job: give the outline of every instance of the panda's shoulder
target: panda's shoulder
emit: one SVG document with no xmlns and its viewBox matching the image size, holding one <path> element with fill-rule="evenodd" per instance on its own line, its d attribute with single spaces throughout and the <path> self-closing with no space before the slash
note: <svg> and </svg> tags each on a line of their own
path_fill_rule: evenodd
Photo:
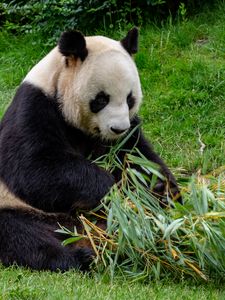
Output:
<svg viewBox="0 0 225 300">
<path fill-rule="evenodd" d="M 40 124 L 45 125 L 49 118 L 58 122 L 62 118 L 59 112 L 59 106 L 57 102 L 50 96 L 45 93 L 42 89 L 31 84 L 27 82 L 23 82 L 19 87 L 16 92 L 15 96 L 4 116 L 3 123 L 5 119 L 11 120 L 9 119 L 14 120 L 14 124 L 21 125 L 21 122 L 24 126 L 27 125 L 31 125 L 35 123 L 36 125 Z"/>
<path fill-rule="evenodd" d="M 1 127 L 1 136 L 0 143 L 5 143 L 10 145 L 14 144 L 14 146 L 9 148 L 15 149 L 17 147 L 24 145 L 29 145 L 33 149 L 39 149 L 43 143 L 50 145 L 54 143 L 55 140 L 59 141 L 59 138 L 63 135 L 64 121 L 57 104 L 56 101 L 47 95 L 39 88 L 29 83 L 23 82 L 18 89 L 12 102 L 6 112 L 2 120 Z"/>
</svg>

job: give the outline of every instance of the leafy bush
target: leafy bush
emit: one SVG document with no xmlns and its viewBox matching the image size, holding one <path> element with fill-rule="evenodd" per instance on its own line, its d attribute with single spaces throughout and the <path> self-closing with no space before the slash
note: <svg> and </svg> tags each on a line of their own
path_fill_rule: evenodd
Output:
<svg viewBox="0 0 225 300">
<path fill-rule="evenodd" d="M 38 30 L 49 32 L 55 32 L 65 30 L 63 29 L 78 27 L 84 29 L 89 29 L 94 27 L 92 26 L 102 26 L 111 25 L 124 19 L 132 18 L 135 13 L 127 1 L 120 5 L 118 0 L 108 1 L 91 0 L 87 1 L 79 0 L 52 0 L 40 1 L 38 2 L 33 0 L 25 1 L 18 1 L 14 0 L 7 3 L 6 1 L 1 4 L 0 5 L 3 17 L 3 22 L 5 27 L 10 30 L 29 31 Z"/>
<path fill-rule="evenodd" d="M 180 6 L 184 13 L 187 5 L 187 7 L 193 8 L 199 5 L 200 0 L 195 0 L 189 1 L 183 0 L 154 0 L 134 1 L 128 0 L 124 1 L 120 0 L 107 0 L 103 1 L 97 0 L 43 0 L 39 1 L 31 0 L 15 0 L 9 1 L 5 0 L 0 3 L 0 9 L 1 21 L 0 25 L 2 25 L 8 30 L 16 32 L 20 32 L 43 31 L 51 36 L 53 34 L 57 36 L 64 30 L 70 28 L 79 28 L 85 31 L 92 31 L 96 28 L 112 28 L 119 25 L 124 25 L 128 23 L 139 25 L 152 19 L 165 17 L 170 13 L 175 14 Z"/>
</svg>

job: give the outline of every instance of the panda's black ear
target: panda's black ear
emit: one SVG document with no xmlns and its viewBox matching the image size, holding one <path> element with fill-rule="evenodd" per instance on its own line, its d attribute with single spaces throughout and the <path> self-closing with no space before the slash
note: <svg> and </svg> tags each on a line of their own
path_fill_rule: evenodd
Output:
<svg viewBox="0 0 225 300">
<path fill-rule="evenodd" d="M 88 55 L 88 51 L 86 47 L 86 42 L 84 37 L 82 33 L 78 31 L 68 31 L 63 33 L 62 34 L 58 43 L 59 50 L 62 54 L 63 55 L 67 57 L 72 56 L 76 58 L 80 58 L 83 62 L 87 55 Z"/>
<path fill-rule="evenodd" d="M 137 27 L 135 27 L 129 31 L 125 38 L 124 38 L 120 41 L 122 45 L 127 51 L 130 55 L 137 53 L 138 49 L 138 31 Z"/>
</svg>

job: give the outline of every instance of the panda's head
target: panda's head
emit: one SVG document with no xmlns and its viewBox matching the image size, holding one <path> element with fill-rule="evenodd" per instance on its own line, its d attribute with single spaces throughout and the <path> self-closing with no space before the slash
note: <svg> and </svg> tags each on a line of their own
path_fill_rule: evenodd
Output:
<svg viewBox="0 0 225 300">
<path fill-rule="evenodd" d="M 38 74 L 31 70 L 30 74 L 26 78 L 38 86 L 44 86 L 45 92 L 48 88 L 50 93 L 56 93 L 61 108 L 66 121 L 90 135 L 99 137 L 108 140 L 116 139 L 127 132 L 130 127 L 130 122 L 133 116 L 137 113 L 142 97 L 140 82 L 136 66 L 131 55 L 137 52 L 138 40 L 138 30 L 134 27 L 123 40 L 117 41 L 101 36 L 96 36 L 84 37 L 79 31 L 69 31 L 62 34 L 57 47 L 42 61 L 36 69 Z M 44 75 L 45 69 L 49 71 Z"/>
<path fill-rule="evenodd" d="M 80 32 L 74 31 L 63 33 L 59 41 L 58 48 L 60 52 L 64 57 L 64 68 L 61 72 L 58 81 L 58 95 L 65 118 L 72 124 L 83 130 L 87 133 L 95 136 L 99 136 L 104 139 L 116 139 L 128 131 L 130 127 L 130 120 L 136 114 L 140 104 L 142 96 L 140 82 L 137 69 L 131 55 L 137 51 L 138 31 L 134 27 L 121 42 L 116 41 L 102 36 L 84 37 Z"/>
</svg>

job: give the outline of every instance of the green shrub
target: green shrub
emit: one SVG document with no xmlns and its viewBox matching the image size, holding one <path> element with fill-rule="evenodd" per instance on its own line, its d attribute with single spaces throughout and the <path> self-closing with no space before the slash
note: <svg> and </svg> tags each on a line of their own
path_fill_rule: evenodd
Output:
<svg viewBox="0 0 225 300">
<path fill-rule="evenodd" d="M 94 27 L 99 27 L 112 26 L 119 22 L 128 22 L 137 21 L 141 14 L 139 7 L 135 6 L 133 7 L 130 1 L 108 0 L 105 1 L 93 0 L 86 1 L 82 0 L 43 0 L 38 2 L 33 0 L 25 1 L 18 1 L 14 0 L 9 2 L 5 1 L 0 5 L 0 10 L 2 11 L 3 21 L 3 25 L 10 30 L 27 32 L 29 31 L 40 30 L 50 33 L 64 30 L 68 28 L 72 28 L 77 27 L 89 30 Z M 145 0 L 145 5 L 149 5 L 162 2 L 161 0 L 151 1 L 153 0 Z"/>
<path fill-rule="evenodd" d="M 38 1 L 32 0 L 14 0 L 10 1 L 4 0 L 0 3 L 0 12 L 1 18 L 0 25 L 3 25 L 7 30 L 15 32 L 25 32 L 42 31 L 49 36 L 58 36 L 60 32 L 69 28 L 78 28 L 86 32 L 94 31 L 97 28 L 105 29 L 132 24 L 140 25 L 144 22 L 149 22 L 149 20 L 160 20 L 170 14 L 175 15 L 178 10 L 183 20 L 185 18 L 189 8 L 192 10 L 200 4 L 200 0 L 145 0 L 141 1 L 121 0 L 107 0 L 103 1 L 97 0 L 42 0 Z M 210 2 L 210 0 L 205 1 Z"/>
</svg>

